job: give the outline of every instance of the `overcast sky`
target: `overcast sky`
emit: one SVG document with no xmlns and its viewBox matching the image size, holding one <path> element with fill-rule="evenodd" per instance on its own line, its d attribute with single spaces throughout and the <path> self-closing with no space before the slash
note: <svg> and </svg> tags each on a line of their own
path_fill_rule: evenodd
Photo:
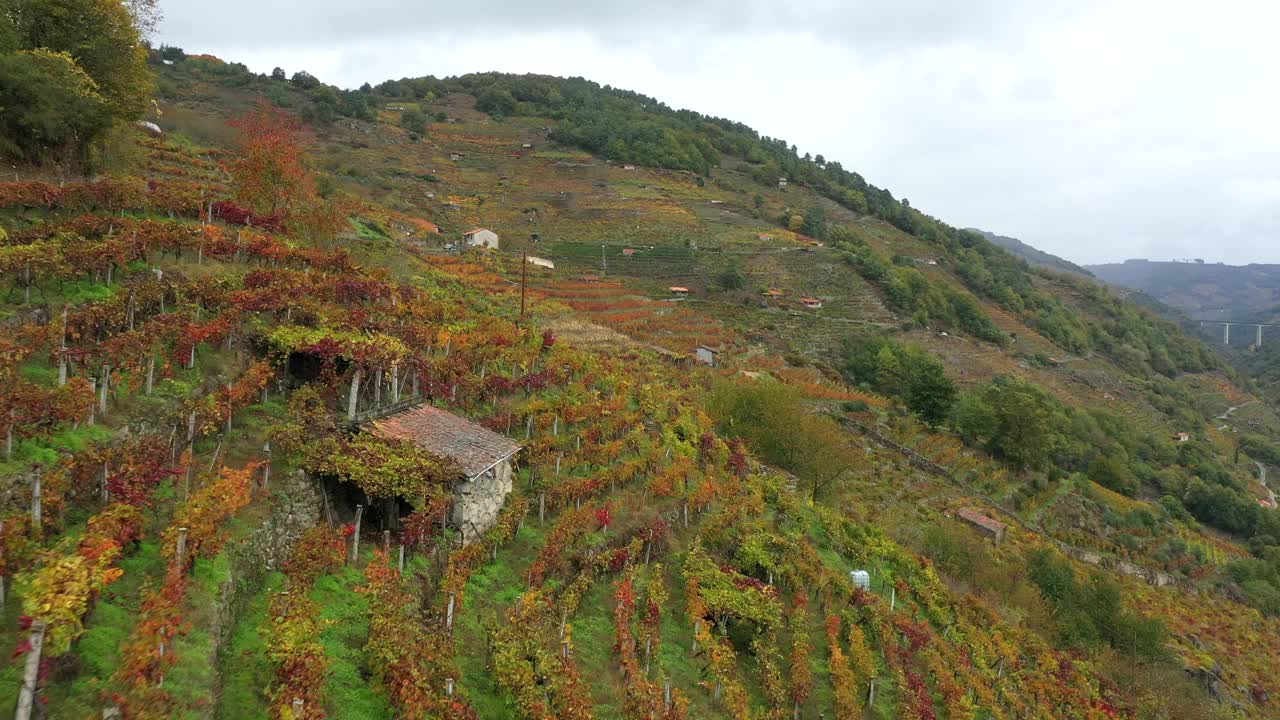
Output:
<svg viewBox="0 0 1280 720">
<path fill-rule="evenodd" d="M 305 69 L 327 82 L 347 87 L 394 78 L 494 70 L 580 76 L 655 96 L 669 104 L 738 120 L 840 163 L 950 223 L 1011 235 L 1078 263 L 1198 257 L 1231 263 L 1280 262 L 1280 41 L 1280 2 L 1233 0 L 1191 2 L 1182 0 L 787 0 L 654 0 L 638 3 L 562 0 L 363 0 L 161 0 L 166 16 L 157 40 L 244 63 L 257 72 Z"/>
</svg>

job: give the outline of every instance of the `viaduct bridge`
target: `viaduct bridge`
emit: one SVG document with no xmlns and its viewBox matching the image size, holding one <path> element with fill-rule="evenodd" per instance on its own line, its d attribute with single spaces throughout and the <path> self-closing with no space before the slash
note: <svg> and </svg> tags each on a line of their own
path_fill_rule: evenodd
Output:
<svg viewBox="0 0 1280 720">
<path fill-rule="evenodd" d="M 1201 327 L 1212 326 L 1222 326 L 1223 332 L 1223 345 L 1230 345 L 1231 326 L 1254 327 L 1256 331 L 1256 339 L 1254 343 L 1256 347 L 1261 347 L 1263 343 L 1263 328 L 1279 328 L 1280 324 L 1274 323 L 1264 323 L 1237 321 L 1216 320 L 1201 320 L 1199 322 Z"/>
</svg>

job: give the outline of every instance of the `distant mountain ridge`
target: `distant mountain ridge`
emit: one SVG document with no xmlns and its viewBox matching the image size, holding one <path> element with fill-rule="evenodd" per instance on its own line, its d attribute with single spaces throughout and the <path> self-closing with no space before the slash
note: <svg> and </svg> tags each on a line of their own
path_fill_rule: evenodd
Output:
<svg viewBox="0 0 1280 720">
<path fill-rule="evenodd" d="M 1140 291 L 1196 320 L 1271 320 L 1280 301 L 1280 264 L 1253 264 L 1241 266 L 1195 262 L 1156 261 L 1132 259 L 1124 262 L 1088 266 L 1095 276 L 1106 282 Z"/>
<path fill-rule="evenodd" d="M 989 241 L 1032 264 L 1056 270 L 1069 272 L 1084 276 L 1093 276 L 1090 272 L 1083 267 L 1064 259 L 1036 248 L 1016 238 L 1000 235 L 976 228 L 966 228 L 971 231 L 982 235 Z"/>
</svg>

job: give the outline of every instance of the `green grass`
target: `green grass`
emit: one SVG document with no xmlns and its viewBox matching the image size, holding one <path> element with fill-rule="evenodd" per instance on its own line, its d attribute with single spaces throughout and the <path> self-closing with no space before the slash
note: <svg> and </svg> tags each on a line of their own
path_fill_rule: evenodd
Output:
<svg viewBox="0 0 1280 720">
<path fill-rule="evenodd" d="M 228 720 L 257 720 L 268 717 L 268 698 L 266 694 L 273 669 L 267 657 L 267 646 L 263 628 L 265 623 L 271 596 L 283 587 L 284 575 L 274 571 L 265 578 L 262 589 L 250 599 L 237 621 L 228 646 L 220 658 L 222 686 L 216 718 Z"/>
<path fill-rule="evenodd" d="M 373 687 L 362 651 L 368 636 L 368 599 L 354 589 L 364 583 L 364 573 L 354 567 L 346 567 L 337 573 L 319 578 L 310 594 L 311 598 L 321 606 L 321 618 L 328 622 L 320 637 L 320 642 L 331 664 L 330 673 L 325 686 L 326 710 L 330 717 L 352 720 L 371 720 L 394 717 L 393 712 L 385 696 Z"/>
</svg>

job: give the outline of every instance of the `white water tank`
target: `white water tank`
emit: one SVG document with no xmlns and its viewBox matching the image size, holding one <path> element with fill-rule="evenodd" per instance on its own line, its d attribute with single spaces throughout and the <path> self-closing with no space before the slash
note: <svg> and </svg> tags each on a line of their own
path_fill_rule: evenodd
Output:
<svg viewBox="0 0 1280 720">
<path fill-rule="evenodd" d="M 851 580 L 856 588 L 868 591 L 870 590 L 870 576 L 868 572 L 864 570 L 856 570 L 850 572 Z"/>
</svg>

